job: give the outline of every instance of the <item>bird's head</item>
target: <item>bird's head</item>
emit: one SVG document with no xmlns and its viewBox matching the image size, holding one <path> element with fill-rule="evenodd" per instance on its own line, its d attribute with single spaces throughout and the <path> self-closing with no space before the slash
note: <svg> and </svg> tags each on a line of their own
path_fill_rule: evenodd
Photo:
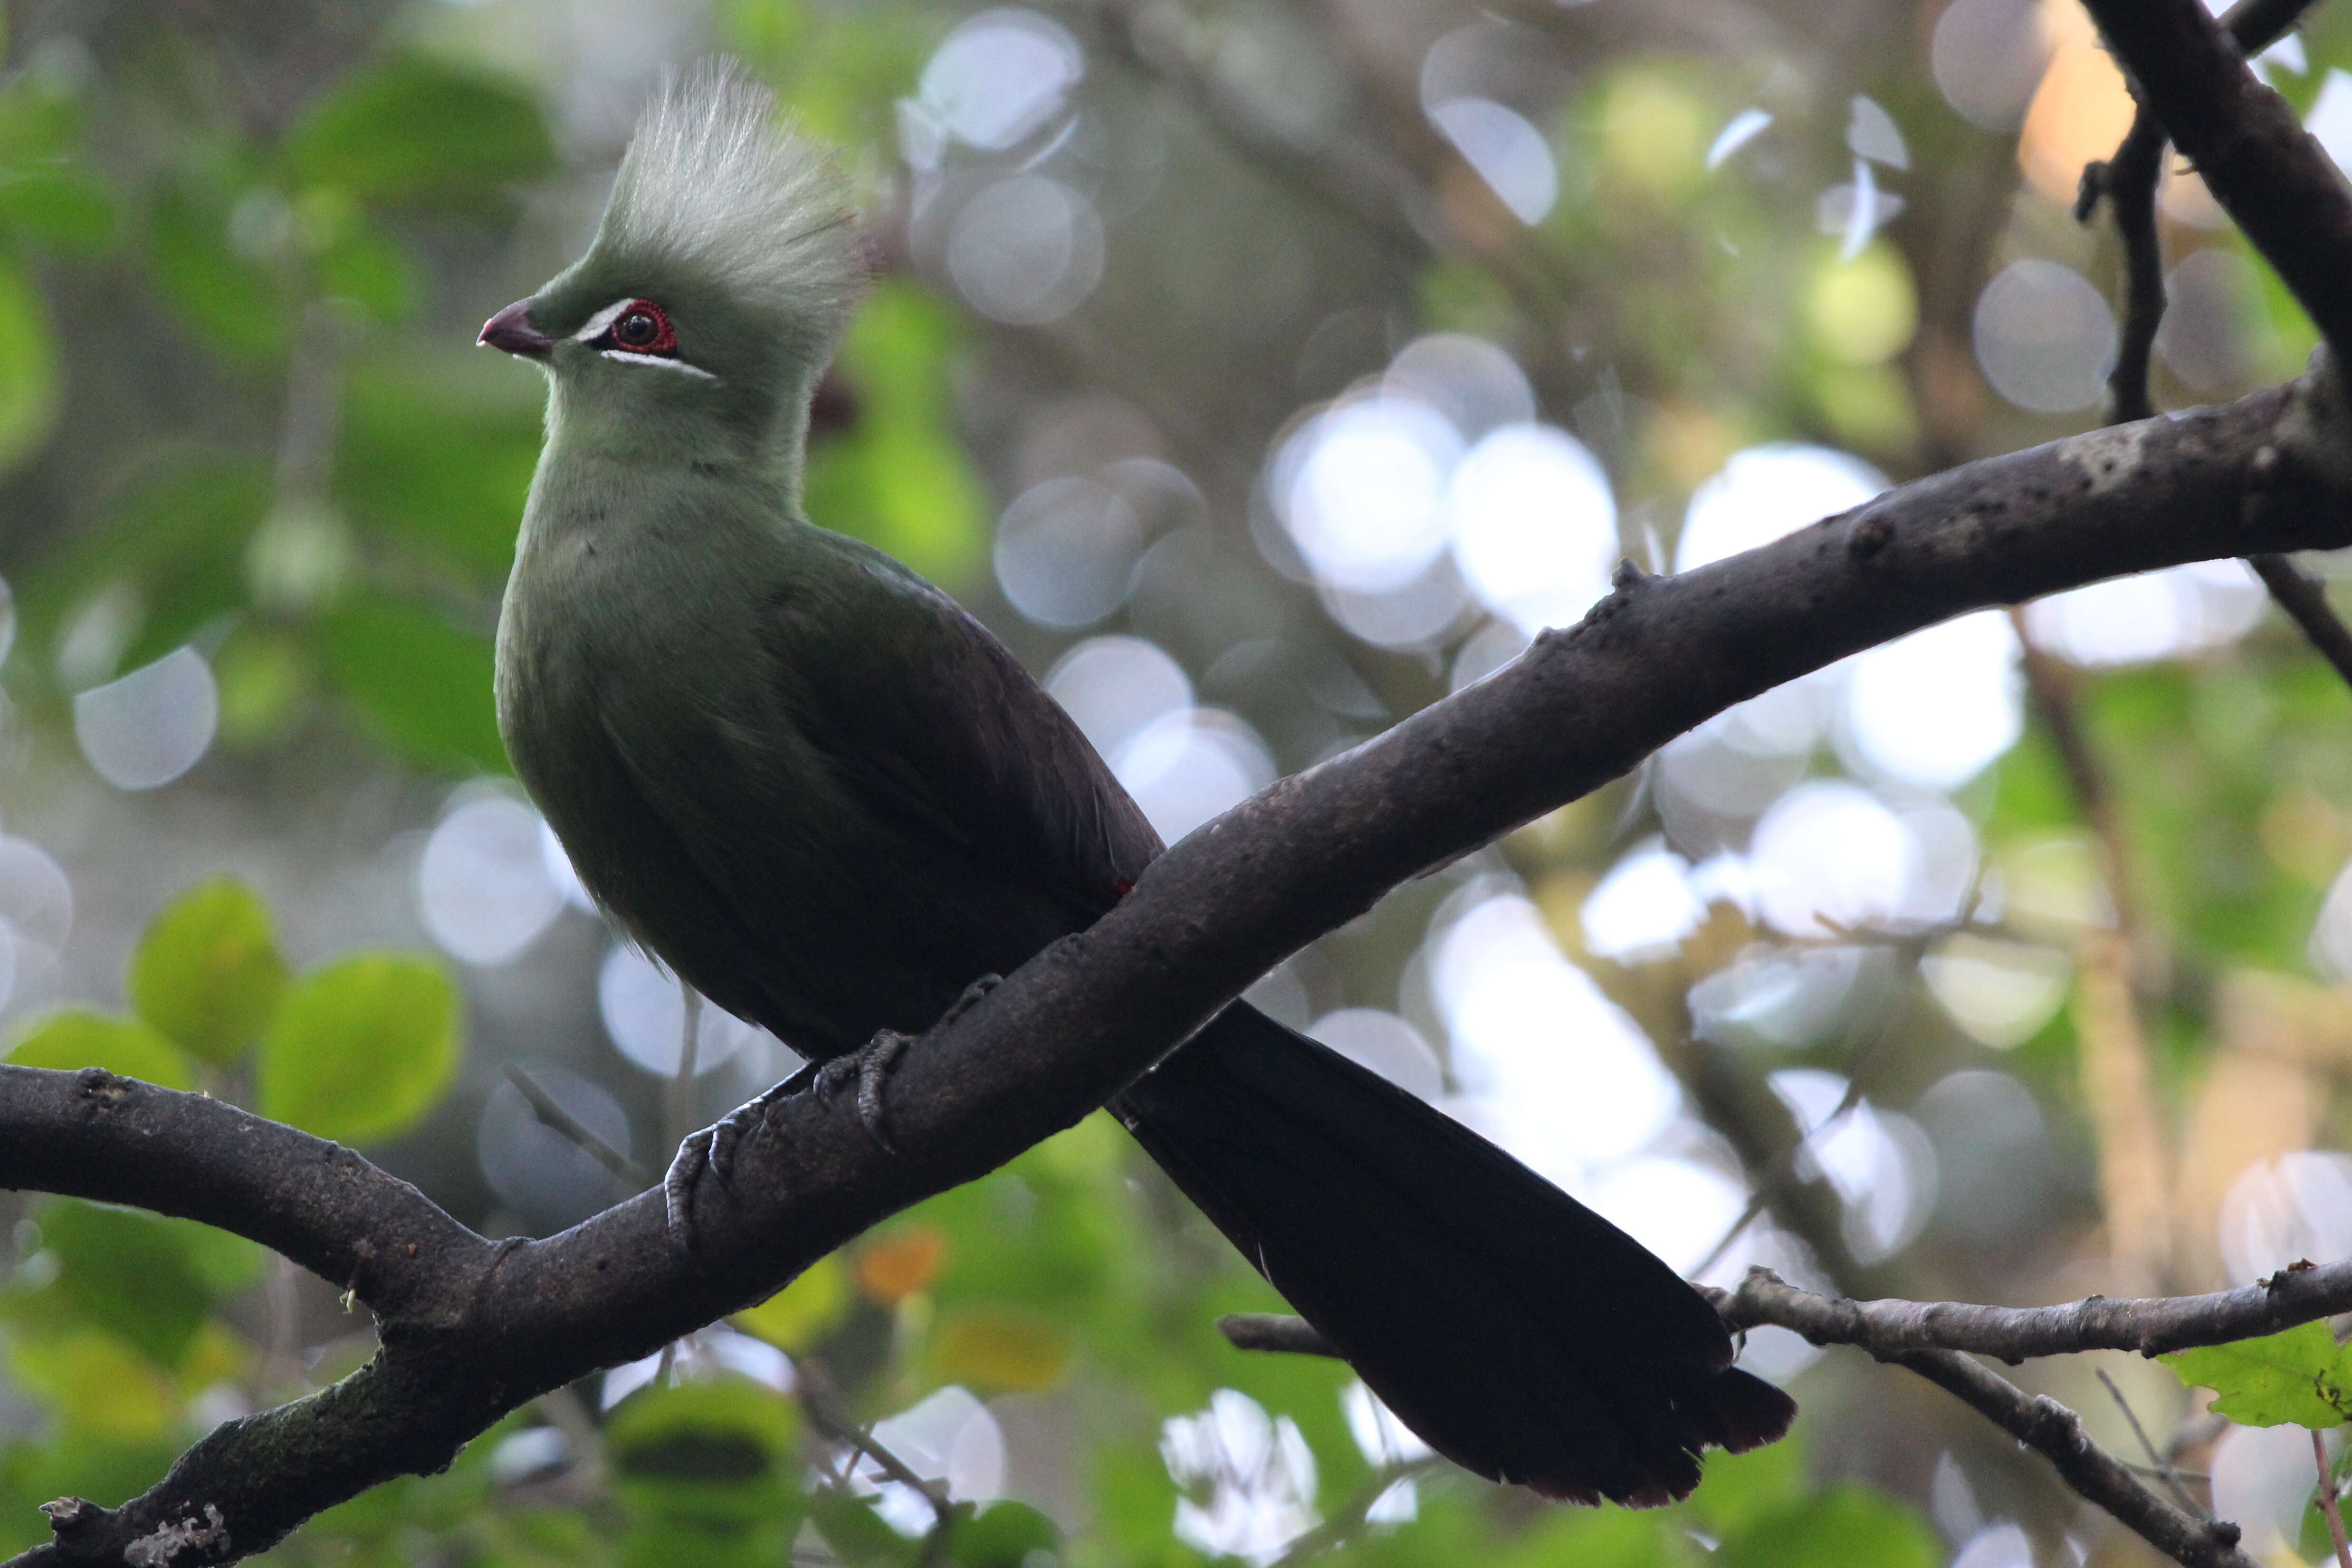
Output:
<svg viewBox="0 0 2352 1568">
<path fill-rule="evenodd" d="M 714 444 L 797 464 L 811 395 L 847 319 L 865 270 L 851 206 L 822 153 L 780 123 L 772 96 L 731 68 L 704 68 L 667 85 L 648 105 L 625 153 L 595 238 L 585 255 L 531 296 L 502 310 L 483 327 L 478 342 L 542 364 L 552 382 L 551 433 L 575 426 L 599 447 L 709 454 Z"/>
</svg>

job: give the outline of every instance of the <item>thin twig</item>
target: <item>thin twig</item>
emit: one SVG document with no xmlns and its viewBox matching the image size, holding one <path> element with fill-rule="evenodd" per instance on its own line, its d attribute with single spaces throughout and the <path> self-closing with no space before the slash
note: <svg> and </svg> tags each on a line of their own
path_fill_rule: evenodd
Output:
<svg viewBox="0 0 2352 1568">
<path fill-rule="evenodd" d="M 2333 1476 L 2326 1449 L 2324 1434 L 2315 1428 L 2310 1434 L 2317 1473 L 2319 1506 L 2329 1527 L 2338 1568 L 2352 1568 L 2352 1542 L 2348 1542 Z"/>
<path fill-rule="evenodd" d="M 1349 1542 L 1364 1526 L 1370 1510 L 1395 1485 L 1414 1479 L 1437 1468 L 1444 1462 L 1433 1455 L 1382 1467 L 1375 1471 L 1328 1520 L 1296 1538 L 1274 1563 L 1271 1568 L 1297 1568 Z"/>
<path fill-rule="evenodd" d="M 2246 558 L 2249 564 L 2262 579 L 2281 608 L 2294 621 L 2309 641 L 2347 683 L 2352 683 L 2352 632 L 2335 613 L 2321 584 L 2300 570 L 2287 557 L 2278 554 L 2261 554 Z"/>
<path fill-rule="evenodd" d="M 2095 1373 L 2124 1415 L 2135 1436 L 2149 1458 L 2150 1468 L 2126 1467 L 2160 1477 L 2187 1511 L 2198 1517 L 2207 1517 L 2207 1511 L 2187 1489 L 2179 1472 L 2165 1455 L 2155 1447 L 2122 1391 L 2104 1368 L 2095 1368 Z"/>
<path fill-rule="evenodd" d="M 2112 159 L 2086 166 L 2076 207 L 2078 220 L 2089 221 L 2102 195 L 2107 200 L 2126 256 L 2125 303 L 2116 362 L 2110 373 L 2108 422 L 2116 423 L 2148 417 L 2155 412 L 2149 386 L 2152 351 L 2167 306 L 2161 247 L 2156 217 L 2156 195 L 2167 148 L 2163 126 L 2144 105 L 2138 109 L 2129 131 Z"/>
<path fill-rule="evenodd" d="M 1748 1228 L 1793 1184 L 1802 1155 L 1815 1136 L 1854 1110 L 1864 1099 L 1859 1072 L 1850 1078 L 1843 1099 L 1829 1115 L 1810 1128 L 1803 1128 L 1759 1181 L 1747 1205 L 1700 1263 L 1689 1272 L 1701 1279 L 1710 1272 Z"/>
<path fill-rule="evenodd" d="M 656 1178 L 625 1152 L 618 1151 L 566 1110 L 524 1067 L 509 1062 L 504 1070 L 510 1082 L 521 1092 L 541 1122 L 580 1148 L 613 1173 L 643 1188 L 651 1185 Z"/>
<path fill-rule="evenodd" d="M 2239 1549 L 2240 1529 L 2235 1523 L 2203 1519 L 2176 1509 L 2134 1478 L 2128 1468 L 2090 1440 L 2075 1413 L 2045 1395 L 2030 1395 L 1970 1357 L 1955 1352 L 1933 1351 L 1891 1358 L 1897 1363 L 1948 1390 L 2023 1444 L 2042 1453 L 2073 1490 L 2101 1507 L 2158 1550 L 2189 1568 L 2256 1568 L 2254 1561 Z"/>
<path fill-rule="evenodd" d="M 933 1521 L 918 1559 L 919 1568 L 932 1568 L 944 1561 L 956 1518 L 945 1482 L 926 1479 L 835 1405 L 829 1377 L 814 1360 L 801 1360 L 794 1363 L 795 1392 L 806 1415 L 821 1431 L 873 1461 L 887 1479 L 910 1488 L 923 1497 L 933 1511 Z M 844 1471 L 845 1480 L 855 1470 Z"/>
</svg>

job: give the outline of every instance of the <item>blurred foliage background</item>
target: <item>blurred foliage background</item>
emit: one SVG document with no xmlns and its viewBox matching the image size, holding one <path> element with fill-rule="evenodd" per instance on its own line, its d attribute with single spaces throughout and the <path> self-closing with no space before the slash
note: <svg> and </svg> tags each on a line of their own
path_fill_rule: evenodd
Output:
<svg viewBox="0 0 2352 1568">
<path fill-rule="evenodd" d="M 2116 246 L 2069 215 L 2079 170 L 2121 138 L 2128 99 L 2069 0 L 1109 0 L 986 9 L 919 0 L 516 0 L 150 5 L 11 0 L 0 61 L 0 1019 L 12 1058 L 196 1087 L 355 1144 L 488 1234 L 551 1233 L 651 1181 L 679 1137 L 791 1068 L 784 1046 L 707 1011 L 681 1076 L 687 999 L 597 921 L 507 769 L 491 718 L 489 632 L 540 433 L 541 383 L 472 335 L 582 247 L 638 104 L 663 69 L 719 49 L 739 56 L 839 152 L 870 216 L 879 276 L 821 403 L 808 508 L 943 582 L 1045 676 L 1170 837 L 1494 668 L 1599 596 L 1620 555 L 1659 570 L 1716 559 L 1936 468 L 2093 425 L 2116 343 Z M 1742 706 L 1609 788 L 1407 889 L 1270 975 L 1256 1000 L 1460 1114 L 1706 1280 L 1762 1262 L 1826 1289 L 2011 1302 L 2210 1288 L 2352 1250 L 2352 701 L 2232 563 L 2136 578 L 1939 626 Z M 271 1556 L 288 1563 L 1174 1563 L 2042 1565 L 2147 1558 L 2004 1438 L 1925 1385 L 1765 1331 L 1746 1355 L 1803 1403 L 1798 1433 L 1659 1514 L 1556 1510 L 1434 1466 L 1335 1364 L 1231 1352 L 1212 1320 L 1272 1296 L 1100 1117 L 872 1234 L 751 1314 L 520 1412 L 442 1476 L 391 1486 L 319 1520 Z M 0 1547 L 34 1542 L 51 1496 L 121 1500 L 208 1426 L 331 1381 L 373 1345 L 333 1288 L 216 1232 L 121 1210 L 21 1194 L 0 1200 Z M 2106 1355 L 2023 1369 L 2119 1454 L 2140 1455 L 2124 1405 L 2269 1563 L 2320 1554 L 2304 1435 L 2229 1423 L 2160 1365 Z M 2157 392 L 2179 406 L 2291 374 L 2313 337 L 2189 171 L 2171 171 L 2162 198 L 2171 289 Z M 2351 151 L 2352 13 L 2326 5 L 2262 66 L 2340 158 Z"/>
</svg>

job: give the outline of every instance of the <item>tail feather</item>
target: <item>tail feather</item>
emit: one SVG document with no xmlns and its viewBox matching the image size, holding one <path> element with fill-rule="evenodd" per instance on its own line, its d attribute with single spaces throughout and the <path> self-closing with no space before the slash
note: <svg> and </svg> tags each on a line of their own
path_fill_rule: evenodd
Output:
<svg viewBox="0 0 2352 1568">
<path fill-rule="evenodd" d="M 1146 1150 L 1304 1317 L 1333 1342 L 1374 1392 L 1433 1447 L 1470 1469 L 1563 1499 L 1652 1506 L 1685 1495 L 1698 1481 L 1697 1453 L 1709 1445 L 1744 1451 L 1785 1433 L 1795 1406 L 1778 1389 L 1732 1367 L 1731 1340 L 1707 1302 L 1639 1243 L 1468 1129 L 1336 1053 L 1239 1005 L 1123 1095 L 1114 1107 Z"/>
</svg>

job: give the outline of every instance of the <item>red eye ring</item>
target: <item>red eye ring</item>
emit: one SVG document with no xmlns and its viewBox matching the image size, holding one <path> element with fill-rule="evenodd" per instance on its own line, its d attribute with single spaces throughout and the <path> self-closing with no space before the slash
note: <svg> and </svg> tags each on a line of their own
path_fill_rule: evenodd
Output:
<svg viewBox="0 0 2352 1568">
<path fill-rule="evenodd" d="M 599 341 L 600 345 L 622 352 L 657 357 L 675 356 L 677 346 L 674 327 L 663 308 L 649 300 L 633 299 L 614 318 Z"/>
</svg>

